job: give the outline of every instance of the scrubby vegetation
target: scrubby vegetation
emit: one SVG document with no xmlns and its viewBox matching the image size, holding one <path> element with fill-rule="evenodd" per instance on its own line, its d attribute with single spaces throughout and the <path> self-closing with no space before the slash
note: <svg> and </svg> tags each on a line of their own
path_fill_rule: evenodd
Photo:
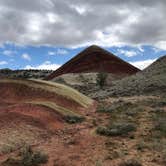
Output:
<svg viewBox="0 0 166 166">
<path fill-rule="evenodd" d="M 101 89 L 106 85 L 107 73 L 98 73 L 97 76 L 96 81 L 97 87 L 98 85 Z"/>
<path fill-rule="evenodd" d="M 142 164 L 138 161 L 134 159 L 130 159 L 130 160 L 125 161 L 119 164 L 119 166 L 142 166 Z"/>
<path fill-rule="evenodd" d="M 153 112 L 152 116 L 153 124 L 153 132 L 155 135 L 155 137 L 160 137 L 158 138 L 165 137 L 166 135 L 166 113 L 164 109 L 155 109 Z"/>
<path fill-rule="evenodd" d="M 136 130 L 136 126 L 132 124 L 128 123 L 116 123 L 109 126 L 105 127 L 98 127 L 96 131 L 97 131 L 97 133 L 101 135 L 112 136 L 116 136 L 127 135 L 129 132 L 134 131 Z"/>
<path fill-rule="evenodd" d="M 4 162 L 1 164 L 4 166 L 38 166 L 38 165 L 47 163 L 48 159 L 48 156 L 47 155 L 40 152 L 34 152 L 30 146 L 27 146 L 23 148 L 20 152 L 19 156 L 16 158 L 9 158 Z"/>
<path fill-rule="evenodd" d="M 96 130 L 98 134 L 108 136 L 118 136 L 127 135 L 129 132 L 136 131 L 136 126 L 134 124 L 130 123 L 116 123 L 112 124 L 110 126 L 104 127 L 98 127 L 97 130 Z"/>
<path fill-rule="evenodd" d="M 108 125 L 104 126 L 99 126 L 96 131 L 97 133 L 98 134 L 108 136 L 123 136 L 133 131 L 136 131 L 137 125 L 135 121 L 134 117 L 136 117 L 139 112 L 143 110 L 142 109 L 138 107 L 138 105 L 127 102 L 120 101 L 116 102 L 110 106 L 101 106 L 98 108 L 98 112 L 101 113 L 109 113 L 110 115 L 110 121 Z"/>
<path fill-rule="evenodd" d="M 112 115 L 116 116 L 117 113 L 121 113 L 125 115 L 130 115 L 134 116 L 135 115 L 142 110 L 141 106 L 140 108 L 138 104 L 134 104 L 130 102 L 125 102 L 120 100 L 118 101 L 117 101 L 110 105 L 101 105 L 97 108 L 97 112 L 102 113 L 110 113 Z"/>
<path fill-rule="evenodd" d="M 78 116 L 73 116 L 67 115 L 69 116 L 65 116 L 65 121 L 68 123 L 72 124 L 76 123 L 80 123 L 84 121 L 86 119 L 84 117 Z"/>
<path fill-rule="evenodd" d="M 31 78 L 42 79 L 44 78 L 53 72 L 52 70 L 18 70 L 4 69 L 0 69 L 0 77 L 5 78 L 21 78 L 21 79 L 25 78 L 27 79 Z"/>
<path fill-rule="evenodd" d="M 146 69 L 136 74 L 129 77 L 124 78 L 120 80 L 114 81 L 112 82 L 112 86 L 108 86 L 104 88 L 105 89 L 95 92 L 97 91 L 95 91 L 88 96 L 92 96 L 90 97 L 101 99 L 106 98 L 109 96 L 114 96 L 112 97 L 119 96 L 124 96 L 143 95 L 143 94 L 150 95 L 160 95 L 165 93 L 166 91 L 166 56 L 163 56 L 163 57 L 159 59 L 154 63 Z"/>
</svg>

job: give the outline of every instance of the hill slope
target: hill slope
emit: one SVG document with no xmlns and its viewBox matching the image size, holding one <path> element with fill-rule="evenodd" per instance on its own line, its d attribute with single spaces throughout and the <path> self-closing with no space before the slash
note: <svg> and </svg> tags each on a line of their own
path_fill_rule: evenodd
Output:
<svg viewBox="0 0 166 166">
<path fill-rule="evenodd" d="M 41 101 L 41 104 L 46 103 L 52 103 L 58 107 L 70 110 L 74 110 L 76 112 L 82 108 L 86 108 L 93 103 L 93 101 L 87 97 L 83 95 L 77 91 L 71 88 L 64 85 L 38 80 L 18 80 L 2 79 L 4 80 L 0 80 L 0 102 L 3 103 L 12 103 L 10 104 L 16 103 L 20 104 L 21 103 L 40 103 Z"/>
<path fill-rule="evenodd" d="M 166 92 L 166 56 L 164 56 L 158 59 L 158 60 L 142 71 L 133 76 L 127 77 L 121 80 L 113 82 L 113 86 L 108 88 L 108 87 L 103 91 L 97 92 L 97 93 L 92 95 L 93 97 L 98 96 L 98 97 L 117 96 L 129 96 L 133 95 L 150 94 L 162 94 Z"/>
<path fill-rule="evenodd" d="M 20 80 L 2 79 L 0 82 L 0 133 L 0 155 L 6 151 L 6 147 L 14 149 L 19 148 L 22 144 L 27 143 L 32 145 L 38 143 L 42 140 L 48 137 L 57 130 L 61 129 L 65 126 L 66 122 L 70 122 L 73 118 L 79 119 L 84 117 L 89 111 L 95 109 L 95 107 L 93 107 L 94 101 L 75 90 L 69 87 L 60 84 L 54 83 L 50 83 L 45 81 L 33 80 Z"/>
<path fill-rule="evenodd" d="M 117 57 L 111 53 L 97 46 L 93 45 L 84 50 L 73 58 L 58 69 L 46 78 L 46 80 L 50 80 L 60 75 L 71 73 L 90 73 L 103 72 L 115 74 L 128 75 L 134 74 L 140 70 L 130 64 Z"/>
</svg>

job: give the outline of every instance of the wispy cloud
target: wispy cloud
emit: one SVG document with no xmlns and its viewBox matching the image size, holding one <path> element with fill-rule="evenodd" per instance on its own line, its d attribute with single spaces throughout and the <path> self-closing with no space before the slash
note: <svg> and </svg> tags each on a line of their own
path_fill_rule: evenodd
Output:
<svg viewBox="0 0 166 166">
<path fill-rule="evenodd" d="M 16 54 L 18 52 L 9 50 L 5 50 L 1 53 L 3 53 L 3 55 L 10 56 L 12 56 Z"/>
<path fill-rule="evenodd" d="M 29 54 L 25 53 L 24 54 L 23 53 L 21 57 L 26 60 L 31 61 L 31 58 Z"/>
<path fill-rule="evenodd" d="M 56 52 L 54 51 L 50 51 L 49 50 L 48 55 L 56 55 Z"/>
<path fill-rule="evenodd" d="M 65 55 L 69 53 L 66 49 L 62 49 L 60 48 L 55 51 L 50 51 L 49 50 L 48 55 Z"/>
<path fill-rule="evenodd" d="M 131 51 L 118 49 L 118 50 L 117 54 L 121 54 L 127 57 L 131 57 L 136 56 L 139 54 L 135 51 Z"/>
<path fill-rule="evenodd" d="M 45 61 L 45 62 L 39 65 L 35 66 L 28 65 L 24 68 L 27 69 L 42 69 L 45 70 L 43 69 L 48 70 L 55 70 L 61 66 L 62 65 L 52 63 L 49 61 Z"/>
<path fill-rule="evenodd" d="M 0 61 L 0 65 L 5 65 L 9 63 L 6 61 Z"/>
<path fill-rule="evenodd" d="M 58 49 L 57 52 L 58 55 L 64 55 L 68 54 L 68 51 L 64 49 Z"/>
<path fill-rule="evenodd" d="M 143 69 L 144 69 L 154 62 L 155 61 L 157 60 L 155 59 L 148 59 L 146 60 L 140 61 L 128 62 L 131 64 L 142 70 Z"/>
</svg>

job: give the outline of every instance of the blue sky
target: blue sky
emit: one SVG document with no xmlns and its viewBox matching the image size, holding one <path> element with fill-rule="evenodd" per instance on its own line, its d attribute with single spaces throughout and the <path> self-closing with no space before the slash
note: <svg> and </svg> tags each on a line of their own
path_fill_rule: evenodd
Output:
<svg viewBox="0 0 166 166">
<path fill-rule="evenodd" d="M 87 47 L 71 48 L 60 47 L 46 46 L 22 46 L 16 45 L 12 43 L 7 43 L 0 47 L 0 68 L 21 69 L 28 69 L 32 68 L 37 69 L 52 69 L 54 70 L 69 60 L 74 56 L 78 54 L 81 51 Z M 110 47 L 104 47 L 104 48 L 123 59 L 142 69 L 161 56 L 165 55 L 166 54 L 166 50 L 162 50 L 152 46 L 148 45 L 145 45 L 140 47 L 126 46 L 116 47 L 118 46 Z"/>
<path fill-rule="evenodd" d="M 115 0 L 63 0 L 0 0 L 0 68 L 23 69 L 56 69 L 85 48 L 94 44 L 98 45 L 108 50 L 123 59 L 142 69 L 149 65 L 161 56 L 166 54 L 166 11 L 166 0 L 131 0 L 133 1 Z"/>
</svg>

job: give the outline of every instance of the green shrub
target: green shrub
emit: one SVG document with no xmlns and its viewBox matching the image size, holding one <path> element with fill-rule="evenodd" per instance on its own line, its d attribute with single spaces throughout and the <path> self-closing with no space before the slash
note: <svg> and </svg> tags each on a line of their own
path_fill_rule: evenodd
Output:
<svg viewBox="0 0 166 166">
<path fill-rule="evenodd" d="M 157 109 L 153 111 L 152 120 L 153 118 L 153 131 L 152 129 L 154 136 L 159 138 L 161 137 L 165 137 L 166 135 L 166 111 L 165 113 L 164 109 Z"/>
<path fill-rule="evenodd" d="M 97 112 L 102 113 L 110 113 L 115 110 L 109 107 L 106 107 L 102 106 L 104 107 L 99 107 L 97 110 Z"/>
<path fill-rule="evenodd" d="M 144 151 L 144 149 L 148 148 L 149 144 L 148 146 L 147 142 L 144 142 L 143 140 L 141 141 L 137 144 L 136 145 L 137 150 L 142 151 Z"/>
<path fill-rule="evenodd" d="M 15 159 L 9 157 L 8 159 L 1 164 L 1 166 L 22 166 L 19 160 Z"/>
<path fill-rule="evenodd" d="M 25 146 L 27 147 L 24 147 L 22 151 L 20 153 L 20 158 L 15 159 L 13 158 L 9 158 L 1 165 L 6 166 L 38 166 L 38 165 L 47 163 L 48 159 L 48 156 L 45 154 L 40 153 L 42 152 L 36 152 L 32 151 L 31 147 L 29 146 Z"/>
<path fill-rule="evenodd" d="M 99 86 L 101 88 L 105 87 L 103 86 L 106 85 L 107 73 L 98 73 L 97 75 L 96 82 L 97 86 Z"/>
<path fill-rule="evenodd" d="M 65 116 L 65 121 L 68 123 L 72 124 L 76 123 L 80 123 L 84 121 L 85 118 L 80 116 Z"/>
<path fill-rule="evenodd" d="M 135 159 L 132 159 L 125 161 L 119 164 L 119 166 L 142 166 L 142 164 L 136 160 Z"/>
<path fill-rule="evenodd" d="M 128 133 L 136 130 L 136 126 L 131 123 L 114 123 L 113 125 L 106 127 L 98 127 L 96 131 L 98 134 L 108 136 L 116 136 L 127 135 Z"/>
<path fill-rule="evenodd" d="M 0 154 L 6 154 L 11 152 L 14 151 L 14 147 L 11 145 L 3 145 L 0 150 Z"/>
<path fill-rule="evenodd" d="M 48 156 L 45 154 L 40 153 L 42 152 L 33 152 L 30 146 L 26 146 L 28 147 L 25 147 L 21 153 L 21 164 L 24 166 L 36 166 L 43 163 L 44 164 L 45 162 L 46 164 L 48 160 Z"/>
<path fill-rule="evenodd" d="M 159 118 L 161 119 L 157 119 L 159 120 L 157 121 L 154 129 L 158 131 L 164 136 L 166 136 L 166 118 Z"/>
</svg>

